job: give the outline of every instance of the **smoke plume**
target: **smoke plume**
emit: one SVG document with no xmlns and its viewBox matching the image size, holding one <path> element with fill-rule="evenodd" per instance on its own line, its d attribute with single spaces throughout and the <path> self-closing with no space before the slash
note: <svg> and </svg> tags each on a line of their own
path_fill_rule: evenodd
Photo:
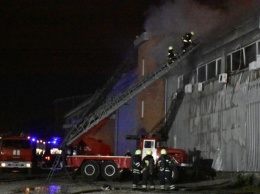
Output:
<svg viewBox="0 0 260 194">
<path fill-rule="evenodd" d="M 144 26 L 145 30 L 151 34 L 172 35 L 180 37 L 185 33 L 190 31 L 194 31 L 197 37 L 203 37 L 210 33 L 214 30 L 219 28 L 223 29 L 237 24 L 239 17 L 246 14 L 254 14 L 259 12 L 259 8 L 260 0 L 167 0 L 159 6 L 151 6 L 148 12 L 147 18 Z"/>
</svg>

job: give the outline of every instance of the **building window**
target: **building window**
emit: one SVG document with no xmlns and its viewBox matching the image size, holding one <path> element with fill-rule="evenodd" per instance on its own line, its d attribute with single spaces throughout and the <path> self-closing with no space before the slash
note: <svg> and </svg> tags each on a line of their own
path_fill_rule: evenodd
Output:
<svg viewBox="0 0 260 194">
<path fill-rule="evenodd" d="M 256 45 L 255 43 L 249 46 L 245 47 L 245 66 L 248 67 L 250 62 L 256 61 Z"/>
<path fill-rule="evenodd" d="M 217 67 L 216 65 L 217 71 L 216 69 L 217 75 L 221 74 L 221 68 L 222 62 L 221 64 L 221 59 L 218 59 L 217 62 Z"/>
<path fill-rule="evenodd" d="M 226 60 L 226 72 L 229 73 L 231 72 L 231 55 L 227 55 Z"/>
<path fill-rule="evenodd" d="M 258 43 L 258 55 L 260 55 L 260 40 Z"/>
<path fill-rule="evenodd" d="M 183 75 L 183 85 L 187 85 L 187 84 L 191 83 L 192 79 L 191 81 L 191 76 L 192 76 L 191 72 L 188 73 Z"/>
<path fill-rule="evenodd" d="M 207 80 L 211 79 L 215 77 L 216 77 L 216 61 L 213 61 L 207 64 Z"/>
<path fill-rule="evenodd" d="M 238 70 L 243 69 L 245 68 L 244 57 L 244 49 L 241 49 L 233 53 L 232 54 L 232 71 L 234 71 Z"/>
<path fill-rule="evenodd" d="M 198 68 L 198 82 L 202 82 L 206 81 L 206 66 L 205 65 Z"/>
<path fill-rule="evenodd" d="M 178 89 L 184 88 L 183 87 L 183 75 L 182 75 L 178 77 Z"/>
<path fill-rule="evenodd" d="M 154 140 L 152 141 L 145 141 L 144 146 L 146 148 L 154 148 L 155 146 L 155 141 Z"/>
<path fill-rule="evenodd" d="M 197 70 L 196 68 L 193 72 L 192 70 L 192 78 L 191 83 L 193 84 L 197 83 Z"/>
</svg>

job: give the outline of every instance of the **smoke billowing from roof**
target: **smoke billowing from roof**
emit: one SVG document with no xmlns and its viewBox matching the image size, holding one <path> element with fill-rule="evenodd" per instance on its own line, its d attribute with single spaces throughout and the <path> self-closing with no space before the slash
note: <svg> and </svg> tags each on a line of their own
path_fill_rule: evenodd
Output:
<svg viewBox="0 0 260 194">
<path fill-rule="evenodd" d="M 144 25 L 145 30 L 151 34 L 172 35 L 180 37 L 185 33 L 190 31 L 194 31 L 197 37 L 202 37 L 216 29 L 221 27 L 221 29 L 234 25 L 238 22 L 237 18 L 247 13 L 251 13 L 252 14 L 257 12 L 257 4 L 259 7 L 260 1 L 258 0 L 167 0 L 159 6 L 151 6 L 148 12 L 147 19 Z"/>
</svg>

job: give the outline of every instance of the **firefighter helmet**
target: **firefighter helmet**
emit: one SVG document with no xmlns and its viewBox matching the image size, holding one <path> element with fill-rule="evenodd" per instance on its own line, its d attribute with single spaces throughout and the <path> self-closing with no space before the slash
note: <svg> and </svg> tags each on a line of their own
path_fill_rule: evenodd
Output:
<svg viewBox="0 0 260 194">
<path fill-rule="evenodd" d="M 151 150 L 147 150 L 146 153 L 146 155 L 152 155 L 152 151 Z"/>
<path fill-rule="evenodd" d="M 167 153 L 168 152 L 164 149 L 162 149 L 161 152 L 162 155 L 166 155 Z"/>
<path fill-rule="evenodd" d="M 139 149 L 135 151 L 135 155 L 141 155 L 141 150 Z"/>
<path fill-rule="evenodd" d="M 193 37 L 195 33 L 192 31 L 190 32 Z"/>
<path fill-rule="evenodd" d="M 173 48 L 174 47 L 170 46 L 169 45 L 168 50 L 173 50 Z"/>
</svg>

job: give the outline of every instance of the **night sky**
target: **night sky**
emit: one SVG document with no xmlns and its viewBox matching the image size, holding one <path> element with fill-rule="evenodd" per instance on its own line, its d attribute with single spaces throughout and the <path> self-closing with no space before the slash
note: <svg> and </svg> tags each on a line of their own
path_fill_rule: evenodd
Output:
<svg viewBox="0 0 260 194">
<path fill-rule="evenodd" d="M 259 9 L 252 10 L 256 4 L 260 5 L 260 0 L 84 0 L 0 0 L 0 113 L 0 133 L 10 131 L 39 132 L 53 131 L 55 120 L 55 113 L 54 102 L 59 99 L 76 96 L 92 94 L 98 89 L 102 88 L 106 82 L 112 75 L 115 69 L 127 59 L 131 58 L 131 52 L 134 48 L 133 42 L 137 36 L 146 31 L 152 34 L 160 33 L 171 34 L 179 40 L 184 33 L 191 29 L 195 31 L 197 37 L 204 36 L 210 32 L 217 26 L 228 26 L 236 21 L 235 16 L 243 12 L 256 13 Z"/>
<path fill-rule="evenodd" d="M 83 1 L 73 0 L 18 0 L 14 1 L 6 0 L 0 0 L 0 91 L 0 132 L 13 131 L 42 131 L 50 130 L 54 125 L 54 100 L 92 93 L 97 89 L 102 87 L 118 65 L 123 61 L 127 54 L 127 50 L 132 49 L 135 37 L 144 31 L 143 26 L 145 14 L 151 3 L 155 3 L 159 1 L 143 0 L 87 0 Z"/>
</svg>

